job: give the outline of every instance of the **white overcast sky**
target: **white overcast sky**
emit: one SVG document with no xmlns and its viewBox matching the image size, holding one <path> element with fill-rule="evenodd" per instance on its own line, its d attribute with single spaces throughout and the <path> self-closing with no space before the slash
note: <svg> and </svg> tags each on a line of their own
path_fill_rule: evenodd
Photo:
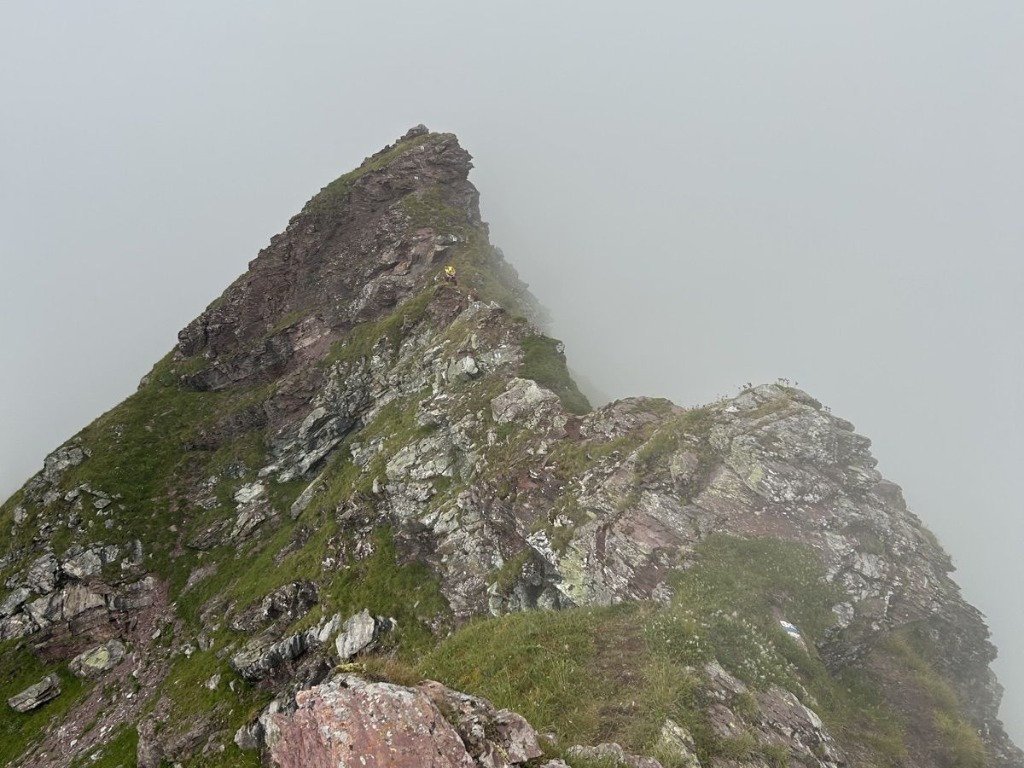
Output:
<svg viewBox="0 0 1024 768">
<path fill-rule="evenodd" d="M 3 0 L 0 17 L 0 494 L 7 495 L 41 466 L 43 455 L 133 390 L 138 378 L 175 342 L 175 334 L 230 282 L 317 189 L 417 123 L 456 133 L 476 159 L 474 175 L 493 237 L 549 309 L 575 368 L 610 395 L 657 394 L 687 405 L 707 401 L 747 381 L 794 380 L 872 438 L 881 468 L 953 554 L 966 595 L 986 613 L 1002 655 L 995 667 L 1007 689 L 1002 718 L 1019 743 L 1024 742 L 1022 439 L 1024 237 L 1024 2 L 995 2 L 486 2 L 46 2 Z"/>
</svg>

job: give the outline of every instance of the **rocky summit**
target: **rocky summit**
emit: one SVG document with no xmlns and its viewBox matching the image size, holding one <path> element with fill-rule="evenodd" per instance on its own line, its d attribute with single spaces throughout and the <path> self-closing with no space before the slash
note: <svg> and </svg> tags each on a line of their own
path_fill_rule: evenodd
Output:
<svg viewBox="0 0 1024 768">
<path fill-rule="evenodd" d="M 641 396 L 593 408 L 570 376 L 562 344 L 544 334 L 542 310 L 489 237 L 469 175 L 472 160 L 454 136 L 419 126 L 316 194 L 224 293 L 178 335 L 178 345 L 143 378 L 137 392 L 52 452 L 41 470 L 0 508 L 0 688 L 0 763 L 11 766 L 370 766 L 731 768 L 875 766 L 1023 768 L 1024 754 L 1009 741 L 997 716 L 1001 690 L 988 665 L 996 655 L 981 615 L 959 594 L 949 557 L 875 466 L 868 440 L 817 400 L 783 381 L 744 389 L 734 397 L 692 409 Z"/>
</svg>

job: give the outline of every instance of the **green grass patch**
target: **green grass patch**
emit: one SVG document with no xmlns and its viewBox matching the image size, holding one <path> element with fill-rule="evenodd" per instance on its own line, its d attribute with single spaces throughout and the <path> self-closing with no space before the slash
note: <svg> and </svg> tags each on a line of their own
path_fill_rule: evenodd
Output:
<svg viewBox="0 0 1024 768">
<path fill-rule="evenodd" d="M 842 589 L 825 581 L 823 564 L 810 546 L 774 539 L 749 539 L 714 533 L 698 546 L 696 565 L 674 579 L 674 607 L 658 619 L 675 623 L 653 638 L 654 644 L 680 663 L 695 664 L 712 654 L 726 669 L 756 689 L 775 683 L 795 692 L 806 690 L 813 698 L 813 707 L 840 742 L 862 744 L 872 751 L 878 766 L 900 766 L 906 757 L 903 723 L 886 703 L 881 681 L 853 666 L 833 676 L 820 659 L 815 648 L 835 622 L 831 606 L 843 599 Z M 806 651 L 789 638 L 777 625 L 780 616 L 797 625 L 807 645 Z"/>
<path fill-rule="evenodd" d="M 423 563 L 402 560 L 389 526 L 377 527 L 360 550 L 367 554 L 361 559 L 354 558 L 356 533 L 342 528 L 332 514 L 308 510 L 297 521 L 283 525 L 251 552 L 237 553 L 226 547 L 213 551 L 206 556 L 217 563 L 217 571 L 177 599 L 179 614 L 194 627 L 199 628 L 201 612 L 214 601 L 226 607 L 232 603 L 238 611 L 258 601 L 277 588 L 297 580 L 313 581 L 319 585 L 320 601 L 308 614 L 286 630 L 289 634 L 306 628 L 324 618 L 340 612 L 343 619 L 366 608 L 374 614 L 394 617 L 399 625 L 391 643 L 403 658 L 424 653 L 435 641 L 430 626 L 449 611 L 432 571 Z M 279 559 L 279 553 L 289 545 L 298 525 L 312 532 L 302 545 Z M 342 557 L 329 568 L 324 567 L 326 559 Z"/>
<path fill-rule="evenodd" d="M 908 755 L 905 742 L 904 720 L 886 704 L 882 682 L 864 670 L 851 666 L 831 677 L 822 665 L 808 678 L 809 688 L 818 705 L 815 710 L 823 719 L 834 737 L 841 743 L 862 745 L 873 753 L 877 768 L 900 768 L 905 765 Z"/>
<path fill-rule="evenodd" d="M 824 567 L 813 548 L 795 542 L 768 538 L 744 538 L 722 534 L 711 534 L 698 546 L 696 567 L 676 575 L 673 580 L 676 604 L 707 614 L 716 611 L 735 613 L 767 629 L 780 631 L 777 616 L 794 623 L 809 643 L 819 642 L 836 620 L 830 608 L 844 598 L 841 588 L 826 581 Z"/>
<path fill-rule="evenodd" d="M 699 457 L 702 466 L 709 466 L 711 449 L 708 440 L 714 417 L 709 408 L 693 408 L 666 420 L 653 434 L 639 450 L 637 457 L 638 471 L 642 474 L 656 472 L 667 467 L 668 460 L 673 454 L 683 450 L 691 450 Z"/>
<path fill-rule="evenodd" d="M 198 756 L 190 760 L 186 760 L 181 764 L 186 768 L 261 768 L 264 764 L 260 758 L 260 752 L 256 750 L 248 751 L 242 751 L 233 743 L 228 743 L 224 751 Z"/>
<path fill-rule="evenodd" d="M 979 768 L 988 764 L 985 749 L 977 731 L 964 716 L 956 693 L 950 683 L 942 677 L 937 668 L 939 652 L 929 635 L 927 627 L 923 622 L 902 627 L 888 636 L 882 649 L 904 667 L 911 683 L 927 696 L 933 709 L 933 723 L 936 733 L 950 765 L 956 768 Z"/>
<path fill-rule="evenodd" d="M 618 637 L 618 633 L 605 631 L 621 611 L 602 609 L 553 612 L 530 612 L 473 621 L 446 640 L 423 660 L 419 668 L 424 676 L 488 698 L 498 706 L 512 708 L 524 715 L 539 731 L 554 730 L 565 743 L 586 742 L 596 736 L 601 720 L 600 709 L 602 701 L 613 686 L 612 674 L 600 674 L 596 667 L 598 643 L 602 636 Z"/>
<path fill-rule="evenodd" d="M 188 657 L 182 655 L 176 660 L 162 686 L 162 692 L 170 701 L 177 716 L 170 720 L 185 720 L 199 716 L 206 718 L 215 718 L 219 728 L 236 729 L 246 721 L 251 711 L 261 708 L 272 697 L 269 693 L 249 684 L 231 669 L 226 659 L 219 658 L 216 648 L 206 651 L 196 651 Z M 212 689 L 206 685 L 218 673 L 221 677 L 218 685 Z M 236 692 L 230 691 L 229 681 L 235 681 Z"/>
<path fill-rule="evenodd" d="M 136 538 L 144 542 L 149 557 L 145 567 L 165 576 L 174 568 L 168 556 L 176 537 L 169 529 L 172 508 L 180 504 L 176 491 L 195 470 L 203 456 L 186 449 L 202 425 L 209 423 L 230 398 L 226 393 L 195 392 L 182 386 L 173 360 L 169 354 L 151 372 L 148 384 L 80 432 L 83 446 L 93 454 L 81 464 L 70 469 L 63 480 L 63 487 L 70 488 L 84 483 L 115 498 L 108 510 L 114 527 L 107 528 L 99 518 L 84 536 L 74 534 L 74 542 L 81 544 L 98 542 L 124 544 Z M 93 515 L 87 495 L 84 515 Z M 60 539 L 54 548 L 60 554 Z"/>
<path fill-rule="evenodd" d="M 387 641 L 397 652 L 400 659 L 410 660 L 420 657 L 436 643 L 430 626 L 449 611 L 449 606 L 442 594 L 436 578 L 427 566 L 414 560 L 403 562 L 397 549 L 392 530 L 388 527 L 379 527 L 371 536 L 372 554 L 335 573 L 332 581 L 322 592 L 320 610 L 324 616 L 339 612 L 343 619 L 366 608 L 373 614 L 396 618 L 398 626 L 394 636 Z"/>
<path fill-rule="evenodd" d="M 953 768 L 984 768 L 989 765 L 984 746 L 977 731 L 960 716 L 940 711 L 935 713 L 935 726 L 949 759 L 949 765 Z"/>
<path fill-rule="evenodd" d="M 92 686 L 72 675 L 63 667 L 48 667 L 33 654 L 24 640 L 11 640 L 0 643 L 0 765 L 9 765 L 40 737 L 51 723 L 60 722 L 68 711 L 86 695 Z M 56 672 L 61 679 L 62 692 L 58 697 L 35 710 L 27 713 L 19 713 L 7 706 L 7 699 L 40 681 L 50 672 Z"/>
<path fill-rule="evenodd" d="M 399 204 L 404 213 L 409 217 L 411 225 L 416 228 L 429 227 L 440 233 L 449 233 L 464 232 L 468 224 L 465 212 L 461 211 L 445 202 L 441 187 L 433 187 L 407 196 L 401 200 Z"/>
<path fill-rule="evenodd" d="M 418 672 L 522 713 L 538 728 L 556 733 L 561 745 L 615 741 L 637 754 L 654 754 L 662 722 L 669 717 L 691 731 L 702 762 L 719 757 L 758 758 L 775 767 L 788 764 L 786 751 L 746 736 L 735 739 L 718 738 L 707 723 L 707 683 L 700 670 L 713 658 L 757 691 L 777 683 L 803 696 L 810 692 L 814 707 L 841 741 L 868 745 L 880 766 L 897 766 L 904 757 L 902 725 L 886 705 L 877 680 L 850 670 L 833 678 L 818 657 L 813 642 L 831 626 L 835 589 L 823 581 L 823 567 L 812 549 L 795 543 L 714 535 L 698 547 L 696 564 L 673 581 L 676 597 L 674 605 L 634 604 L 553 612 L 529 612 L 473 621 L 444 641 L 419 664 Z M 739 717 L 755 721 L 761 708 L 749 692 L 728 703 Z M 807 651 L 787 636 L 777 624 L 780 614 L 797 624 L 808 644 Z"/>
<path fill-rule="evenodd" d="M 557 394 L 568 411 L 575 414 L 584 414 L 590 411 L 591 407 L 585 396 L 579 390 L 569 372 L 561 342 L 543 335 L 531 335 L 523 338 L 522 345 L 524 355 L 520 370 L 520 376 L 533 380 Z"/>
<path fill-rule="evenodd" d="M 128 768 L 136 765 L 138 738 L 138 732 L 134 726 L 124 726 L 104 742 L 102 746 L 95 749 L 85 756 L 79 758 L 72 763 L 72 768 L 83 768 L 87 766 L 94 768 Z M 96 759 L 91 758 L 95 755 Z"/>
<path fill-rule="evenodd" d="M 550 453 L 546 466 L 554 470 L 557 476 L 567 482 L 580 477 L 600 462 L 609 457 L 623 458 L 637 448 L 645 439 L 645 431 L 633 430 L 626 434 L 609 440 L 595 439 L 583 441 L 560 441 Z"/>
<path fill-rule="evenodd" d="M 703 676 L 693 669 L 672 660 L 647 637 L 644 629 L 666 612 L 664 608 L 650 604 L 631 603 L 605 608 L 574 609 L 557 612 L 527 612 L 471 622 L 446 640 L 419 664 L 419 674 L 490 699 L 494 704 L 520 712 L 539 730 L 556 733 L 560 747 L 614 741 L 636 754 L 655 754 L 663 720 L 670 718 L 690 730 L 702 761 L 735 753 L 735 743 L 716 737 L 707 723 Z M 771 747 L 750 741 L 743 746 L 747 755 L 770 756 Z M 676 765 L 665 756 L 665 766 Z"/>
</svg>

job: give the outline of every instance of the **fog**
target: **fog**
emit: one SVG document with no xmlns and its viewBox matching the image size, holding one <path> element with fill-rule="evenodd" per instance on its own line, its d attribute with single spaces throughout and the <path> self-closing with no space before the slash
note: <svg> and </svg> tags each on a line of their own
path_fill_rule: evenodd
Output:
<svg viewBox="0 0 1024 768">
<path fill-rule="evenodd" d="M 456 133 L 477 161 L 473 175 L 493 237 L 551 313 L 575 370 L 613 397 L 648 393 L 691 405 L 735 392 L 739 384 L 789 378 L 872 438 L 881 469 L 953 555 L 966 597 L 985 612 L 1001 654 L 995 668 L 1007 690 L 1002 717 L 1018 743 L 1024 743 L 1024 659 L 1018 648 L 1024 622 L 1021 502 L 1022 427 L 1024 243 L 1024 6 L 1015 0 L 973 3 L 488 3 L 423 3 L 5 3 L 0 11 L 0 366 L 0 495 L 6 496 L 41 466 L 43 455 L 132 391 L 139 377 L 173 345 L 176 333 L 228 284 L 317 189 L 417 123 Z"/>
</svg>

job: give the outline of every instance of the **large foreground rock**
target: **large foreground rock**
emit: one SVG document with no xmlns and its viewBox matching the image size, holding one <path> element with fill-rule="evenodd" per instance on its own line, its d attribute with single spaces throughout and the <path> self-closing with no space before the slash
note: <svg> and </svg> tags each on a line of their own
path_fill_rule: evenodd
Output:
<svg viewBox="0 0 1024 768">
<path fill-rule="evenodd" d="M 542 756 L 535 731 L 518 713 L 495 709 L 489 701 L 459 693 L 431 681 L 414 688 L 379 682 L 371 682 L 355 676 L 343 676 L 296 694 L 296 709 L 291 714 L 270 710 L 259 719 L 272 766 L 283 768 L 335 768 L 387 766 L 394 768 L 512 768 Z"/>
<path fill-rule="evenodd" d="M 386 683 L 373 683 L 351 676 L 339 678 L 296 695 L 297 710 L 291 715 L 275 714 L 264 717 L 264 726 L 271 764 L 283 768 L 384 768 L 473 768 L 474 764 L 457 733 L 423 692 Z"/>
</svg>

